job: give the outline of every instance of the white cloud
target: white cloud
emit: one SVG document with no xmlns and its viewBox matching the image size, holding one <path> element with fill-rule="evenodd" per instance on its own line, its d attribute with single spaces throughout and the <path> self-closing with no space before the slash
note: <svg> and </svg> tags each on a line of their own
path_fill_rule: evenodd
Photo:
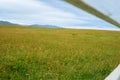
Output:
<svg viewBox="0 0 120 80">
<path fill-rule="evenodd" d="M 59 10 L 59 9 L 52 6 L 48 5 L 43 2 L 34 0 L 1 0 L 0 3 L 1 14 L 0 12 L 1 16 L 2 15 L 1 19 L 3 19 L 13 22 L 17 22 L 18 24 L 18 22 L 22 24 L 28 24 L 32 23 L 43 24 L 51 24 L 60 25 L 69 24 L 82 23 L 86 21 L 78 19 L 76 18 L 79 18 L 75 15 L 69 12 L 66 12 L 62 10 Z"/>
<path fill-rule="evenodd" d="M 77 28 L 78 25 L 92 23 L 90 24 L 95 24 L 92 22 L 97 21 L 97 22 L 101 21 L 101 20 L 97 18 L 92 16 L 93 15 L 88 14 L 85 12 L 75 8 L 67 4 L 63 3 L 61 3 L 56 5 L 56 4 L 52 6 L 52 3 L 50 6 L 47 2 L 47 0 L 46 0 L 46 4 L 44 1 L 40 0 L 0 0 L 0 19 L 22 24 L 49 24 L 61 26 L 74 26 L 74 24 Z M 61 6 L 60 8 L 59 5 L 61 5 Z M 59 8 L 57 8 L 58 5 Z M 64 5 L 63 7 L 62 4 Z M 59 3 L 58 1 L 57 3 Z M 64 8 L 65 6 L 65 10 Z M 80 25 L 79 27 L 81 27 Z M 49 0 L 48 1 L 49 3 Z"/>
<path fill-rule="evenodd" d="M 29 14 L 41 12 L 44 10 L 48 11 L 52 8 L 48 6 L 41 2 L 40 2 L 33 0 L 0 0 L 0 9 L 1 9 L 7 12 L 9 11 L 10 13 L 13 12 L 12 14 L 16 13 L 14 14 L 18 13 L 17 14 L 25 13 L 23 14 L 28 13 L 26 14 L 31 13 Z M 42 11 L 39 11 L 40 10 Z"/>
</svg>

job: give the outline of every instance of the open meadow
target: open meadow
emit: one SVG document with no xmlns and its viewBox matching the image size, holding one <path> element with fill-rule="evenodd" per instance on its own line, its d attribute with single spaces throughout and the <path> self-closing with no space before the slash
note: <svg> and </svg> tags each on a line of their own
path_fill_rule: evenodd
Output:
<svg viewBox="0 0 120 80">
<path fill-rule="evenodd" d="M 110 72 L 116 68 L 119 63 L 120 65 L 120 31 L 112 31 L 92 30 L 85 30 L 65 29 L 55 28 L 57 29 L 49 28 L 40 28 L 30 27 L 10 26 L 0 25 L 0 80 L 104 80 L 104 78 L 108 76 Z"/>
</svg>

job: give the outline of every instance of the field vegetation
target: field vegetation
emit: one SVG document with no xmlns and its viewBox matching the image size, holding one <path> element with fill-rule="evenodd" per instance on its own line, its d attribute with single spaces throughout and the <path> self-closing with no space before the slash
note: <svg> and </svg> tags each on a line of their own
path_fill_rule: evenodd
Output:
<svg viewBox="0 0 120 80">
<path fill-rule="evenodd" d="M 64 29 L 56 28 L 57 29 L 44 28 L 26 27 L 14 26 L 10 26 L 0 25 L 0 80 L 104 80 L 105 77 L 119 64 L 120 64 L 120 32 L 118 31 L 87 30 Z"/>
</svg>

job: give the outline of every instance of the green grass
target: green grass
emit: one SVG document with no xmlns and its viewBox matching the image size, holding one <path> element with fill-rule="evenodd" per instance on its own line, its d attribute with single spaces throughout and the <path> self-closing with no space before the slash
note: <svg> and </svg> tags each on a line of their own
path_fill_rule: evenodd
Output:
<svg viewBox="0 0 120 80">
<path fill-rule="evenodd" d="M 83 30 L 63 29 L 50 29 L 27 27 L 8 26 L 0 25 L 0 80 L 104 80 L 104 79 L 120 62 L 120 32 L 110 31 L 87 30 Z"/>
</svg>

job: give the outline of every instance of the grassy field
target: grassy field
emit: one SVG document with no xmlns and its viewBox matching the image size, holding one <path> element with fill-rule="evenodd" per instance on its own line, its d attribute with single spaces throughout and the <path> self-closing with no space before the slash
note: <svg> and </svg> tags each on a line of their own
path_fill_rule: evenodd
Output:
<svg viewBox="0 0 120 80">
<path fill-rule="evenodd" d="M 49 29 L 28 27 L 6 26 L 0 25 L 0 80 L 104 80 L 104 79 L 120 62 L 120 32 L 110 31 L 85 30 L 62 29 Z"/>
</svg>

